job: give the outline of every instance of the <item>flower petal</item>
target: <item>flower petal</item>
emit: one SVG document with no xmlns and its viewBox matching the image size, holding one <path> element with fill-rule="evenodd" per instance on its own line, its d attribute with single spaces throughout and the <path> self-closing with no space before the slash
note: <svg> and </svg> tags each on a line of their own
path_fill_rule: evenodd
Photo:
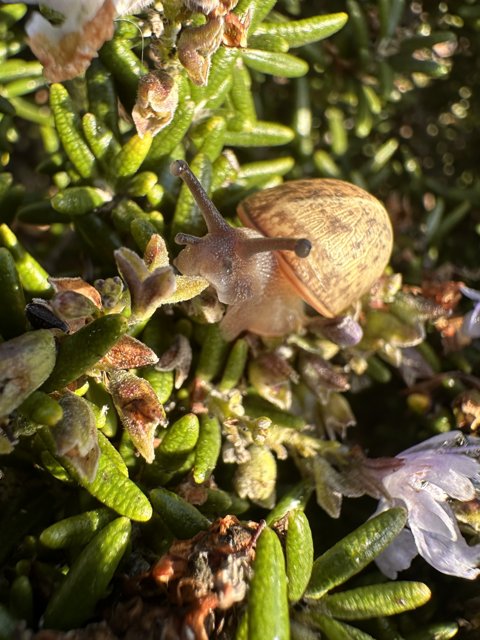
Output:
<svg viewBox="0 0 480 640">
<path fill-rule="evenodd" d="M 413 527 L 412 531 L 419 554 L 430 564 L 439 571 L 446 574 L 469 579 L 474 579 L 480 574 L 480 570 L 476 566 L 480 560 L 480 544 L 470 547 L 461 535 L 459 529 L 457 540 L 454 542 L 450 539 L 445 538 L 423 530 Z"/>
<path fill-rule="evenodd" d="M 461 328 L 461 333 L 470 338 L 475 339 L 480 337 L 480 304 L 477 304 L 472 311 L 470 311 L 464 316 L 463 321 Z"/>
<path fill-rule="evenodd" d="M 465 286 L 461 286 L 460 288 L 460 292 L 466 297 L 476 302 L 480 302 L 480 291 Z"/>
<path fill-rule="evenodd" d="M 409 568 L 412 561 L 418 553 L 414 538 L 411 532 L 407 529 L 403 529 L 386 550 L 381 553 L 375 560 L 375 562 L 382 573 L 391 579 L 396 579 L 398 572 Z"/>
</svg>

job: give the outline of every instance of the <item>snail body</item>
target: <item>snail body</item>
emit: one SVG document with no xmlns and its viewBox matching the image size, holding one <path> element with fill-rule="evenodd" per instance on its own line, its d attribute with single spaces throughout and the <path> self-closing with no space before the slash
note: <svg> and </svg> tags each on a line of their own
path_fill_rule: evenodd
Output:
<svg viewBox="0 0 480 640">
<path fill-rule="evenodd" d="M 201 275 L 215 288 L 220 301 L 230 305 L 221 323 L 222 333 L 230 340 L 244 330 L 267 336 L 277 336 L 298 330 L 305 322 L 304 301 L 326 318 L 335 318 L 365 294 L 381 275 L 389 259 L 393 241 L 392 229 L 388 214 L 380 202 L 361 188 L 346 182 L 330 179 L 308 179 L 291 181 L 270 189 L 263 190 L 245 199 L 238 207 L 238 216 L 247 227 L 233 228 L 226 223 L 207 196 L 185 162 L 177 161 L 172 164 L 172 174 L 182 177 L 192 192 L 206 221 L 208 233 L 202 238 L 177 233 L 176 242 L 187 245 L 176 258 L 175 265 L 184 275 Z"/>
</svg>

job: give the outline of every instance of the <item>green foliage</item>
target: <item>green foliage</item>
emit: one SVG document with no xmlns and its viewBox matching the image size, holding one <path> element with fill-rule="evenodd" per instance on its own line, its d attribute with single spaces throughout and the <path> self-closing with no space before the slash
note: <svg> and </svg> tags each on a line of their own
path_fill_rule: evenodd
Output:
<svg viewBox="0 0 480 640">
<path fill-rule="evenodd" d="M 131 529 L 129 518 L 122 517 L 115 520 L 104 527 L 83 550 L 72 566 L 67 576 L 55 592 L 45 612 L 45 623 L 47 627 L 67 630 L 81 625 L 88 620 L 98 600 L 103 597 L 113 575 L 128 545 Z"/>
<path fill-rule="evenodd" d="M 26 4 L 0 6 L 0 639 L 40 627 L 69 630 L 102 619 L 120 635 L 140 636 L 141 624 L 127 608 L 134 588 L 145 614 L 161 606 L 161 625 L 201 638 L 205 624 L 236 638 L 452 638 L 457 632 L 456 616 L 478 626 L 474 584 L 452 589 L 452 580 L 414 563 L 405 580 L 386 582 L 370 565 L 406 526 L 406 512 L 395 508 L 369 519 L 375 507 L 362 501 L 342 505 L 342 497 L 383 496 L 353 442 L 381 460 L 437 433 L 479 426 L 479 345 L 459 330 L 469 306 L 459 303 L 461 281 L 478 288 L 479 186 L 477 164 L 480 72 L 478 66 L 480 14 L 474 0 L 436 3 L 377 0 L 310 3 L 297 0 L 244 0 L 201 12 L 204 3 L 165 1 L 140 14 L 116 19 L 114 31 L 83 74 L 47 81 L 26 40 Z M 377 287 L 354 309 L 364 331 L 361 343 L 340 348 L 322 321 L 284 339 L 244 335 L 229 344 L 218 327 L 224 309 L 203 278 L 180 275 L 172 269 L 177 233 L 203 235 L 206 227 L 190 190 L 168 172 L 172 161 L 184 158 L 229 223 L 236 226 L 235 207 L 249 194 L 297 178 L 337 178 L 362 186 L 385 202 L 396 231 L 391 265 Z M 479 535 L 477 503 L 460 515 L 463 534 Z M 129 621 L 130 627 L 117 629 L 109 594 Z M 166 580 L 153 568 L 160 556 L 171 571 Z M 202 597 L 220 599 L 206 612 L 198 603 Z"/>
</svg>

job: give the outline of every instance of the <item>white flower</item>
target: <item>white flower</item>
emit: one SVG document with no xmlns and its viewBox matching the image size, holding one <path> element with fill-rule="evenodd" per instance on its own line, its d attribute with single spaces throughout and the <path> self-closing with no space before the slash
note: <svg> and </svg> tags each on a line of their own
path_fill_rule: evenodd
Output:
<svg viewBox="0 0 480 640">
<path fill-rule="evenodd" d="M 435 436 L 426 441 L 407 450 L 397 456 L 403 463 L 401 467 L 384 472 L 381 482 L 388 497 L 380 499 L 377 513 L 392 507 L 405 507 L 408 513 L 407 526 L 388 548 L 375 560 L 383 573 L 392 579 L 396 578 L 398 572 L 409 567 L 413 558 L 419 554 L 439 572 L 472 580 L 479 575 L 480 545 L 469 546 L 460 532 L 454 512 L 450 504 L 450 499 L 464 502 L 474 499 L 480 486 L 480 438 L 468 437 L 456 430 L 449 433 Z"/>
<path fill-rule="evenodd" d="M 117 16 L 136 12 L 151 3 L 151 0 L 86 0 L 73 2 L 72 0 L 45 0 L 41 2 L 25 0 L 28 4 L 39 4 L 41 13 L 35 12 L 26 25 L 29 47 L 44 66 L 44 75 L 49 81 L 58 82 L 72 78 L 84 72 L 103 43 L 113 36 L 114 20 Z"/>
</svg>

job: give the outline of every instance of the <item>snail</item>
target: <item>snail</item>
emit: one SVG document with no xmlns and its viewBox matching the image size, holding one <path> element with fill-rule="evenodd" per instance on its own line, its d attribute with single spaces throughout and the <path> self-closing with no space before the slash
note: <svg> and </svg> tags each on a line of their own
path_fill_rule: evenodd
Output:
<svg viewBox="0 0 480 640">
<path fill-rule="evenodd" d="M 214 287 L 221 302 L 229 305 L 220 325 L 224 337 L 229 341 L 245 330 L 264 336 L 281 336 L 300 329 L 306 322 L 304 301 L 326 318 L 336 319 L 372 287 L 373 283 L 380 277 L 390 257 L 393 240 L 393 232 L 387 211 L 376 198 L 355 185 L 335 179 L 305 179 L 290 181 L 247 197 L 238 207 L 238 215 L 245 227 L 234 228 L 227 224 L 184 160 L 177 160 L 171 164 L 171 173 L 183 180 L 193 195 L 206 222 L 207 234 L 201 238 L 183 233 L 176 234 L 175 243 L 185 245 L 173 263 L 183 275 L 201 275 Z M 351 338 L 345 337 L 346 343 L 358 341 L 362 334 L 355 322 L 345 324 L 342 319 L 338 321 L 353 332 Z"/>
</svg>

